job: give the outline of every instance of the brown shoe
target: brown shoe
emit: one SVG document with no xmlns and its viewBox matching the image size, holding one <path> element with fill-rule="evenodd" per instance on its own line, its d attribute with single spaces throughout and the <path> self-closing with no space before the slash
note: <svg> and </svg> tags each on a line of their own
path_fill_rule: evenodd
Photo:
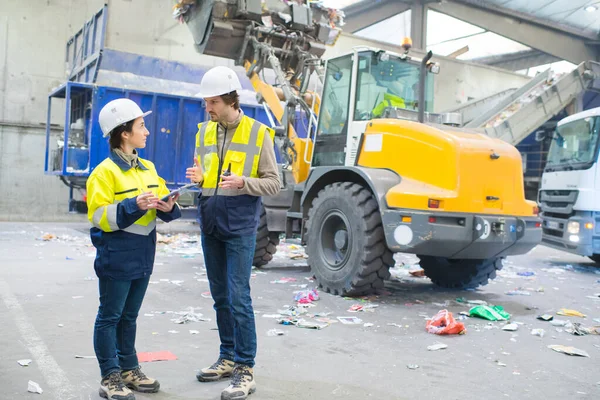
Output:
<svg viewBox="0 0 600 400">
<path fill-rule="evenodd" d="M 230 377 L 234 368 L 234 362 L 223 358 L 219 358 L 216 362 L 209 367 L 201 369 L 196 376 L 197 380 L 201 382 L 208 382 L 217 381 L 224 378 Z"/>
<path fill-rule="evenodd" d="M 234 369 L 232 375 L 231 384 L 221 392 L 221 400 L 243 400 L 256 391 L 256 384 L 253 375 L 253 369 L 247 365 L 237 364 Z"/>
<path fill-rule="evenodd" d="M 115 371 L 102 379 L 101 382 L 101 386 L 99 390 L 99 394 L 100 396 L 109 400 L 135 400 L 135 396 L 126 386 L 122 379 L 119 371 Z"/>
<path fill-rule="evenodd" d="M 123 371 L 121 375 L 123 381 L 126 386 L 132 390 L 144 393 L 155 393 L 159 391 L 160 387 L 159 382 L 155 379 L 148 377 L 141 371 L 141 367 L 138 367 L 133 370 Z"/>
</svg>

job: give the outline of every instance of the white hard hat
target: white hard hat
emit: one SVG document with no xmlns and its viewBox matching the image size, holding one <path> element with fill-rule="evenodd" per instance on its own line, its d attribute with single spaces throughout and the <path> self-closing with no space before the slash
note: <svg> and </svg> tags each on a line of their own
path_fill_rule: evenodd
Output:
<svg viewBox="0 0 600 400">
<path fill-rule="evenodd" d="M 217 66 L 206 72 L 202 78 L 198 95 L 203 98 L 215 97 L 229 93 L 234 91 L 238 91 L 242 89 L 240 81 L 235 71 L 225 66 Z"/>
<path fill-rule="evenodd" d="M 125 98 L 121 98 L 108 102 L 102 109 L 99 114 L 99 122 L 103 133 L 103 137 L 107 137 L 114 128 L 130 121 L 134 120 L 139 117 L 143 117 L 151 113 L 152 111 L 143 112 L 139 106 L 132 100 Z"/>
</svg>

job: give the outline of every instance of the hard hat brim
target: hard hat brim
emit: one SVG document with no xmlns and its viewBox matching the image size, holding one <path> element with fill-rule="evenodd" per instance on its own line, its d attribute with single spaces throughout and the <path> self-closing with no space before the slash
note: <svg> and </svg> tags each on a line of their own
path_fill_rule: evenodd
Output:
<svg viewBox="0 0 600 400">
<path fill-rule="evenodd" d="M 132 119 L 124 122 L 114 127 L 107 133 L 103 134 L 104 139 L 105 138 L 109 136 L 117 126 L 125 124 L 140 117 L 144 117 L 152 113 L 152 110 L 145 112 L 139 116 Z"/>
</svg>

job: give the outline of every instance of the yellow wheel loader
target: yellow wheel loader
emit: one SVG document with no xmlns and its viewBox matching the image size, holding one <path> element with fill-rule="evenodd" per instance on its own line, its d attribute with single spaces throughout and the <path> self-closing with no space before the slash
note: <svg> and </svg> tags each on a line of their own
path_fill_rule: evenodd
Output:
<svg viewBox="0 0 600 400">
<path fill-rule="evenodd" d="M 268 107 L 276 133 L 276 143 L 287 159 L 281 168 L 284 186 L 278 196 L 263 199 L 264 207 L 256 245 L 255 265 L 265 265 L 273 256 L 281 234 L 291 237 L 299 235 L 308 255 L 308 263 L 321 288 L 328 292 L 341 295 L 361 295 L 382 288 L 394 263 L 393 254 L 397 252 L 416 254 L 425 273 L 437 285 L 449 288 L 470 288 L 485 284 L 496 276 L 504 257 L 526 253 L 541 242 L 541 226 L 536 203 L 525 200 L 521 155 L 511 144 L 460 128 L 460 115 L 432 113 L 433 79 L 440 66 L 430 61 L 431 52 L 422 61 L 409 55 L 410 42 L 406 42 L 402 54 L 368 48 L 357 48 L 348 54 L 325 61 L 321 59 L 326 45 L 335 41 L 336 29 L 323 21 L 332 15 L 331 10 L 269 0 L 261 6 L 251 1 L 198 1 L 183 18 L 190 28 L 199 52 L 235 59 L 238 65 L 243 65 L 260 101 Z M 308 136 L 300 139 L 294 129 L 294 117 L 299 114 L 305 116 Z M 307 90 L 316 75 L 322 80 L 322 93 L 318 95 Z M 263 75 L 268 67 L 274 72 L 274 83 Z M 265 16 L 269 16 L 270 26 L 265 26 Z"/>
</svg>

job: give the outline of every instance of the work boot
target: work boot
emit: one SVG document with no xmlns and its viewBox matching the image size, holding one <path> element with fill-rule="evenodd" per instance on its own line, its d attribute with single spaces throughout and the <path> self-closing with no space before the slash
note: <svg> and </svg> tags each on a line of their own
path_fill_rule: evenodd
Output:
<svg viewBox="0 0 600 400">
<path fill-rule="evenodd" d="M 234 369 L 232 375 L 231 384 L 221 392 L 221 400 L 242 400 L 247 398 L 248 396 L 256 391 L 256 384 L 253 375 L 253 369 L 247 365 L 237 364 Z"/>
<path fill-rule="evenodd" d="M 155 393 L 159 391 L 160 385 L 158 381 L 152 378 L 147 377 L 141 370 L 141 366 L 139 366 L 133 370 L 123 371 L 121 375 L 123 381 L 127 387 L 135 391 L 146 393 Z"/>
<path fill-rule="evenodd" d="M 234 362 L 220 357 L 216 362 L 209 367 L 201 369 L 196 376 L 197 380 L 201 382 L 208 382 L 217 381 L 224 378 L 230 377 L 234 368 Z"/>
<path fill-rule="evenodd" d="M 101 379 L 101 386 L 99 390 L 99 394 L 100 396 L 109 400 L 135 400 L 135 396 L 126 386 L 121 377 L 120 371 L 116 371 Z"/>
</svg>

